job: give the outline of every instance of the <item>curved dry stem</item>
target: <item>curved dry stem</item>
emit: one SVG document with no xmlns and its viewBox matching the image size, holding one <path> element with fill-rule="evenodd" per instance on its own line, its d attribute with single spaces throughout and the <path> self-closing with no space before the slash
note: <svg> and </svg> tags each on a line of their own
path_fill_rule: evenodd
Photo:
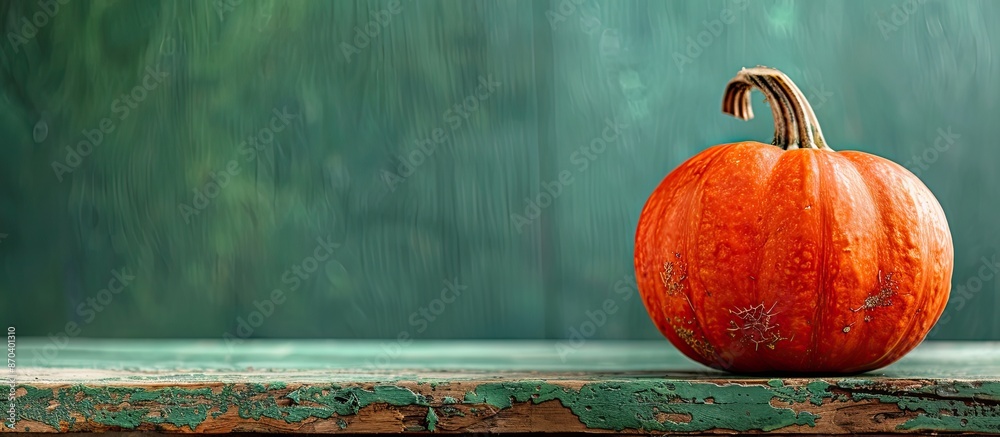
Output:
<svg viewBox="0 0 1000 437">
<path fill-rule="evenodd" d="M 743 120 L 749 120 L 753 118 L 751 103 L 751 92 L 753 88 L 759 89 L 767 98 L 773 114 L 775 125 L 775 137 L 772 143 L 785 149 L 810 148 L 833 150 L 828 147 L 822 134 L 820 126 L 813 110 L 802 92 L 785 74 L 776 69 L 765 67 L 743 68 L 727 85 L 723 99 L 722 112 Z"/>
</svg>

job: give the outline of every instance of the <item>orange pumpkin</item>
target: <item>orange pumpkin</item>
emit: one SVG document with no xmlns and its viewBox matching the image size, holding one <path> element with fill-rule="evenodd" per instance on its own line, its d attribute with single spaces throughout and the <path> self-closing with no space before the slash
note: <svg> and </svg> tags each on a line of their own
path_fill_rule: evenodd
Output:
<svg viewBox="0 0 1000 437">
<path fill-rule="evenodd" d="M 635 264 L 638 286 L 648 313 L 660 331 L 687 356 L 708 366 L 740 373 L 776 372 L 797 373 L 856 373 L 881 367 L 896 361 L 922 341 L 942 313 L 948 298 L 953 267 L 952 239 L 944 212 L 930 190 L 910 171 L 884 158 L 856 151 L 834 152 L 825 142 L 813 111 L 801 92 L 786 75 L 771 68 L 744 69 L 727 85 L 722 111 L 745 120 L 751 119 L 750 92 L 754 87 L 765 93 L 775 118 L 775 143 L 742 142 L 711 147 L 680 165 L 659 184 L 642 209 L 635 240 Z"/>
</svg>

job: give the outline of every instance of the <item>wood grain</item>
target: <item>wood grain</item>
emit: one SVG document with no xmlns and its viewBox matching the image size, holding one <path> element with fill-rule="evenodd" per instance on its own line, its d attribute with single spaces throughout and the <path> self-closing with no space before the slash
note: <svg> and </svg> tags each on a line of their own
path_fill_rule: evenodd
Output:
<svg viewBox="0 0 1000 437">
<path fill-rule="evenodd" d="M 338 433 L 506 433 L 683 434 L 749 433 L 842 434 L 955 432 L 1000 433 L 1000 373 L 994 373 L 1000 351 L 995 343 L 940 343 L 923 345 L 899 364 L 874 373 L 845 377 L 744 377 L 699 369 L 698 365 L 673 358 L 677 351 L 665 352 L 662 343 L 589 342 L 564 363 L 554 351 L 546 358 L 539 343 L 488 343 L 461 350 L 462 343 L 411 344 L 395 358 L 413 366 L 393 369 L 350 368 L 344 342 L 315 343 L 281 342 L 286 366 L 250 368 L 246 349 L 229 352 L 208 342 L 190 346 L 182 355 L 194 353 L 206 362 L 199 366 L 164 359 L 176 343 L 147 342 L 142 346 L 112 340 L 86 342 L 87 354 L 104 350 L 109 358 L 85 368 L 64 365 L 81 361 L 68 349 L 57 358 L 18 369 L 15 406 L 18 432 L 277 433 L 329 434 Z M 476 361 L 489 356 L 532 357 L 506 369 Z M 156 359 L 123 352 L 139 347 L 157 349 Z M 471 358 L 462 366 L 447 358 L 464 354 Z M 353 353 L 371 346 L 354 341 Z M 213 355 L 223 369 L 208 367 Z M 951 362 L 965 356 L 965 369 Z M 29 352 L 41 342 L 20 348 Z M 262 347 L 254 341 L 247 348 Z"/>
</svg>

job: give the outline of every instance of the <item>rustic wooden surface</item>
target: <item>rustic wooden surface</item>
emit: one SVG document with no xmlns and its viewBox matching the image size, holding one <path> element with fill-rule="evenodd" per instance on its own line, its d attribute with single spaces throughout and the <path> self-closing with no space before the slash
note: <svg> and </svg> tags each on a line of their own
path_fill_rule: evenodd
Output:
<svg viewBox="0 0 1000 437">
<path fill-rule="evenodd" d="M 37 433 L 60 432 L 247 433 L 520 433 L 539 432 L 631 434 L 764 432 L 818 434 L 963 432 L 970 433 L 1000 433 L 1000 343 L 925 343 L 901 362 L 880 371 L 847 377 L 741 377 L 708 370 L 682 357 L 664 341 L 558 343 L 552 342 L 499 342 L 255 341 L 229 347 L 224 342 L 192 340 L 142 341 L 72 339 L 62 348 L 46 339 L 18 339 L 14 431 Z"/>
</svg>

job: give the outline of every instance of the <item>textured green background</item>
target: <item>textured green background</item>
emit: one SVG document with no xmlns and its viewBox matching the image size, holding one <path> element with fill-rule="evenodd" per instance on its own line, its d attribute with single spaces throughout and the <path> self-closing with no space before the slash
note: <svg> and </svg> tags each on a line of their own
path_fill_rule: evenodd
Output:
<svg viewBox="0 0 1000 437">
<path fill-rule="evenodd" d="M 50 15 L 38 1 L 0 1 L 0 87 L 0 320 L 26 335 L 57 333 L 74 320 L 81 336 L 218 337 L 252 314 L 254 303 L 281 287 L 288 298 L 251 334 L 255 337 L 321 337 L 526 338 L 571 336 L 609 298 L 618 309 L 591 335 L 602 338 L 659 338 L 633 291 L 619 282 L 631 275 L 633 232 L 642 204 L 657 182 L 683 160 L 710 145 L 742 139 L 771 140 L 771 117 L 758 93 L 754 99 L 759 119 L 743 123 L 719 112 L 723 86 L 742 66 L 769 65 L 787 72 L 811 99 L 832 147 L 872 152 L 914 168 L 941 201 L 953 230 L 956 256 L 955 289 L 945 317 L 932 338 L 1000 339 L 998 283 L 983 266 L 1000 248 L 997 202 L 1000 119 L 1000 1 L 591 1 L 516 1 L 403 0 L 395 13 L 388 1 L 223 0 L 219 1 L 71 1 Z M 60 182 L 51 166 L 107 116 L 115 129 Z M 340 243 L 330 259 L 292 291 L 282 273 L 312 254 L 319 236 Z M 521 227 L 511 218 L 563 171 L 573 178 L 540 217 Z M 207 206 L 187 222 L 179 209 L 234 159 L 240 170 Z M 255 155 L 244 155 L 239 143 L 268 125 L 276 108 L 296 115 Z M 385 177 L 439 127 L 444 141 L 400 182 Z M 124 116 L 115 101 L 142 83 L 148 67 L 168 75 Z M 136 277 L 99 312 L 85 309 L 118 269 Z M 580 151 L 601 135 L 606 119 L 627 125 L 607 149 L 582 165 Z M 471 99 L 466 119 L 448 110 L 476 92 L 482 76 L 502 83 L 484 99 Z M 374 37 L 346 57 L 344 48 L 379 11 L 386 11 Z M 445 282 L 457 280 L 466 289 L 451 303 L 436 302 Z M 935 150 L 939 129 L 959 136 Z M 911 161 L 914 154 L 932 157 L 923 169 Z M 21 18 L 43 23 L 35 34 Z M 434 305 L 440 315 L 421 314 L 421 308 Z"/>
</svg>

